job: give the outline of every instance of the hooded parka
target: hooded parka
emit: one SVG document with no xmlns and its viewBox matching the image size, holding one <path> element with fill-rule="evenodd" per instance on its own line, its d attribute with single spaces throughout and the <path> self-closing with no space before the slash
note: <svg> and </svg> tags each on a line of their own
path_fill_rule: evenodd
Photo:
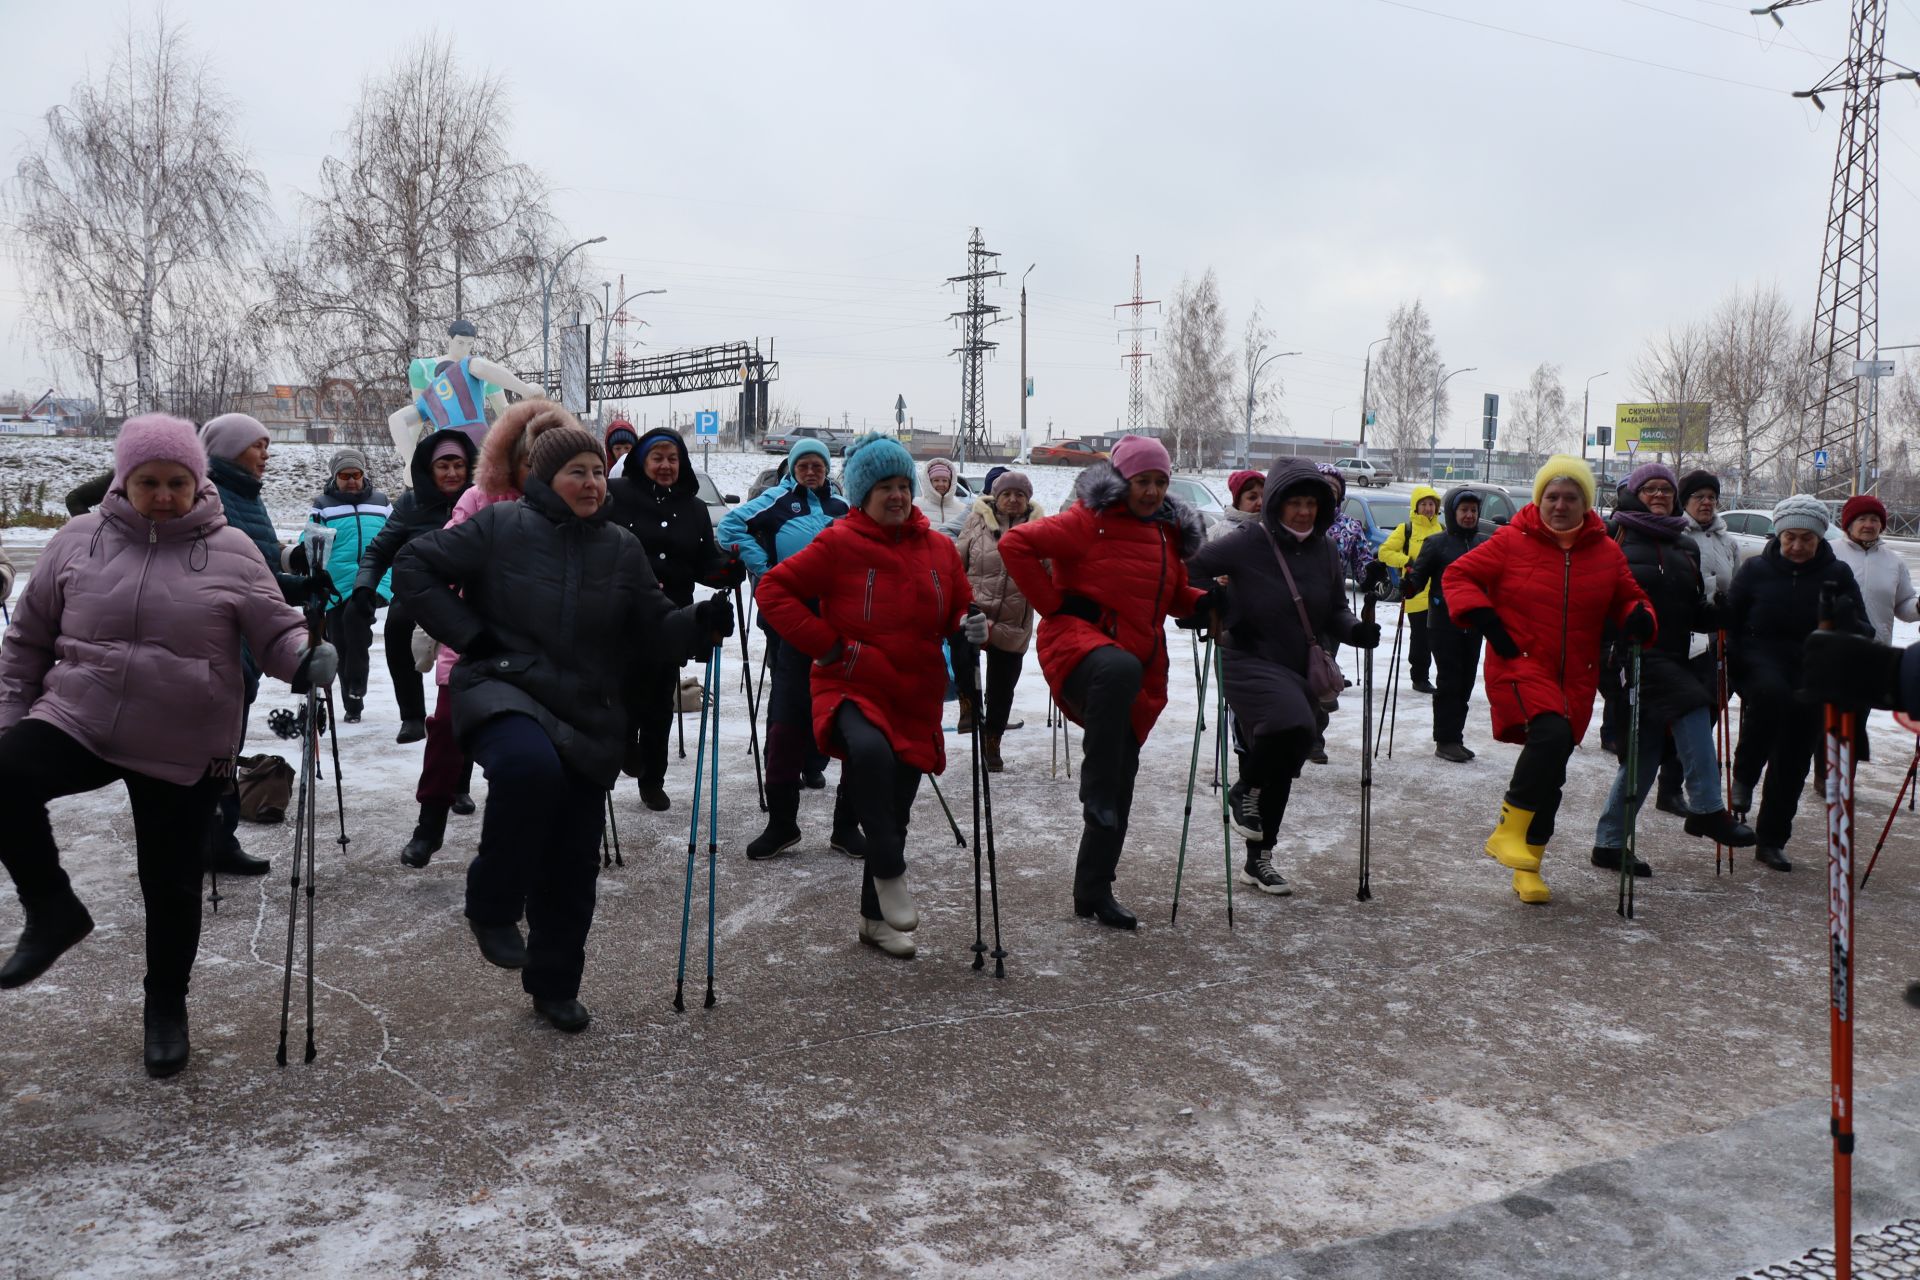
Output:
<svg viewBox="0 0 1920 1280">
<path fill-rule="evenodd" d="M 646 552 L 649 566 L 668 598 L 681 607 L 692 604 L 695 585 L 710 584 L 727 559 L 714 539 L 713 525 L 683 438 L 671 430 L 649 429 L 644 441 L 649 451 L 664 441 L 673 444 L 679 459 L 679 474 L 671 486 L 663 488 L 645 474 L 644 459 L 637 448 L 628 455 L 634 464 L 619 477 L 609 481 L 608 519 L 637 536 Z"/>
<path fill-rule="evenodd" d="M 1423 500 L 1433 499 L 1438 507 L 1441 503 L 1441 494 L 1429 485 L 1416 485 L 1412 492 L 1409 520 L 1394 528 L 1377 551 L 1377 559 L 1396 569 L 1404 571 L 1418 557 L 1426 539 L 1443 531 L 1442 519 L 1438 515 L 1431 517 L 1418 514 L 1418 506 Z M 1424 589 L 1407 596 L 1403 589 L 1403 609 L 1410 614 L 1422 613 L 1428 609 L 1428 592 Z"/>
</svg>

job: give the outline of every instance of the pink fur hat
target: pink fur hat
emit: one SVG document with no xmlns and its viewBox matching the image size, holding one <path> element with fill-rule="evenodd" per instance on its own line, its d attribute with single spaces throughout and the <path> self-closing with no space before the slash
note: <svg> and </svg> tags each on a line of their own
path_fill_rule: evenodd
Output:
<svg viewBox="0 0 1920 1280">
<path fill-rule="evenodd" d="M 142 465 L 156 461 L 173 462 L 185 467 L 193 474 L 196 491 L 205 479 L 207 464 L 206 452 L 192 423 L 184 419 L 160 413 L 150 413 L 127 420 L 120 430 L 115 449 L 115 473 L 111 488 L 123 491 L 128 476 Z"/>
</svg>

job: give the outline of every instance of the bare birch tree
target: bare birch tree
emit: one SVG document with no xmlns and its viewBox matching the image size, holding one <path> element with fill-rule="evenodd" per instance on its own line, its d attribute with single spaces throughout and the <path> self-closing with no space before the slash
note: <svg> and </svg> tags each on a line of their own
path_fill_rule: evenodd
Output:
<svg viewBox="0 0 1920 1280">
<path fill-rule="evenodd" d="M 1235 365 L 1227 347 L 1226 318 L 1215 274 L 1210 267 L 1197 282 L 1184 277 L 1170 302 L 1167 321 L 1154 367 L 1167 444 L 1176 466 L 1195 467 L 1210 464 L 1217 450 L 1228 441 L 1234 417 L 1231 404 Z"/>
<path fill-rule="evenodd" d="M 1676 406 L 1678 432 L 1671 448 L 1653 447 L 1677 471 L 1686 470 L 1690 443 L 1698 441 L 1698 454 L 1710 458 L 1712 450 L 1710 413 L 1705 421 L 1692 406 L 1704 402 L 1709 394 L 1710 347 L 1705 327 L 1691 322 L 1649 340 L 1630 371 L 1636 390 L 1650 402 Z"/>
<path fill-rule="evenodd" d="M 1237 416 L 1235 424 L 1243 439 L 1250 418 L 1252 431 L 1256 433 L 1270 427 L 1284 428 L 1287 419 L 1279 407 L 1284 392 L 1284 382 L 1277 364 L 1269 365 L 1263 373 L 1259 366 L 1271 357 L 1274 332 L 1266 322 L 1264 311 L 1260 303 L 1256 301 L 1243 328 L 1240 356 L 1232 406 Z M 1251 410 L 1249 415 L 1249 387 L 1252 387 Z"/>
<path fill-rule="evenodd" d="M 1429 317 L 1421 300 L 1397 307 L 1390 316 L 1388 337 L 1375 364 L 1373 400 L 1378 414 L 1379 433 L 1393 452 L 1394 474 L 1404 478 L 1414 474 L 1422 451 L 1427 447 L 1436 408 L 1436 386 L 1445 373 Z M 1447 389 L 1440 387 L 1436 412 L 1444 418 L 1447 407 Z"/>
<path fill-rule="evenodd" d="M 465 317 L 478 327 L 483 351 L 507 361 L 534 348 L 540 337 L 540 271 L 558 255 L 546 184 L 531 168 L 510 158 L 506 144 L 510 112 L 505 84 L 497 75 L 468 73 L 460 64 L 450 41 L 427 35 L 401 54 L 385 73 L 366 81 L 346 130 L 344 155 L 329 156 L 321 166 L 318 192 L 305 197 L 303 232 L 274 256 L 270 271 L 276 315 L 288 328 L 292 360 L 309 381 L 344 376 L 366 385 L 401 383 L 411 358 L 442 350 L 449 321 Z M 567 286 L 555 288 L 556 313 L 576 290 L 578 256 Z"/>
<path fill-rule="evenodd" d="M 94 354 L 112 368 L 131 365 L 135 410 L 160 408 L 162 349 L 199 340 L 190 333 L 200 321 L 189 303 L 216 279 L 229 297 L 240 296 L 265 216 L 265 184 L 233 133 L 233 110 L 203 61 L 194 57 L 181 28 L 162 17 L 151 31 L 126 27 L 102 78 L 76 84 L 69 102 L 46 113 L 43 130 L 18 164 L 7 202 L 20 266 L 38 305 L 32 310 L 43 339 L 76 368 L 89 374 Z"/>
<path fill-rule="evenodd" d="M 1781 448 L 1793 445 L 1790 428 L 1798 421 L 1804 384 L 1805 332 L 1776 286 L 1747 290 L 1737 288 L 1719 304 L 1706 325 L 1705 395 L 1713 402 L 1718 438 L 1715 453 L 1744 488 L 1766 471 Z"/>
<path fill-rule="evenodd" d="M 1544 456 L 1560 450 L 1571 431 L 1573 412 L 1562 380 L 1560 366 L 1543 361 L 1531 374 L 1526 388 L 1514 396 L 1503 432 L 1506 447 L 1531 456 Z"/>
</svg>

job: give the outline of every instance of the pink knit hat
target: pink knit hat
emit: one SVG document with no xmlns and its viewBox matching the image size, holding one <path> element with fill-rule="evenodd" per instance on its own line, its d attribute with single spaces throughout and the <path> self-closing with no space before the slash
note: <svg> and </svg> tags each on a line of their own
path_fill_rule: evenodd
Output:
<svg viewBox="0 0 1920 1280">
<path fill-rule="evenodd" d="M 115 449 L 115 473 L 111 488 L 123 491 L 128 476 L 142 465 L 156 461 L 173 462 L 185 467 L 193 474 L 196 491 L 205 478 L 207 463 L 205 450 L 192 422 L 161 413 L 150 413 L 127 420 L 120 430 Z"/>
<path fill-rule="evenodd" d="M 1121 438 L 1110 452 L 1110 461 L 1123 478 L 1130 479 L 1144 472 L 1157 470 L 1170 476 L 1172 469 L 1170 457 L 1165 447 L 1156 439 L 1145 436 L 1129 435 Z"/>
</svg>

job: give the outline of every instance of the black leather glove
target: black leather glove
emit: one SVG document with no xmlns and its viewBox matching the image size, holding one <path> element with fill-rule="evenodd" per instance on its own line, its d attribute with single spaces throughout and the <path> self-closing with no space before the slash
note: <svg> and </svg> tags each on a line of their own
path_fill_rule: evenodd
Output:
<svg viewBox="0 0 1920 1280">
<path fill-rule="evenodd" d="M 1837 630 L 1812 632 L 1804 642 L 1801 686 L 1797 693 L 1804 702 L 1892 708 L 1899 705 L 1899 681 L 1903 650 Z"/>
<path fill-rule="evenodd" d="M 718 642 L 732 636 L 734 629 L 734 615 L 731 599 L 716 594 L 694 605 L 695 618 L 700 626 Z"/>
<path fill-rule="evenodd" d="M 356 587 L 350 598 L 350 606 L 365 620 L 370 623 L 376 615 L 378 607 L 378 597 L 374 588 L 370 586 Z"/>
<path fill-rule="evenodd" d="M 739 555 L 737 545 L 727 548 L 727 558 L 715 574 L 714 579 L 715 585 L 729 591 L 745 582 L 747 574 L 746 565 Z"/>
<path fill-rule="evenodd" d="M 953 683 L 960 698 L 972 701 L 977 699 L 977 649 L 970 643 L 962 632 L 956 631 L 949 639 L 948 644 Z"/>
<path fill-rule="evenodd" d="M 1382 631 L 1379 623 L 1362 622 L 1354 625 L 1347 642 L 1360 650 L 1372 650 L 1377 648 L 1382 638 Z"/>
<path fill-rule="evenodd" d="M 1390 567 L 1383 562 L 1376 559 L 1366 565 L 1361 576 L 1361 585 L 1363 592 L 1379 597 L 1384 597 L 1390 582 Z"/>
<path fill-rule="evenodd" d="M 1224 584 L 1216 583 L 1196 601 L 1191 612 L 1186 617 L 1176 620 L 1179 628 L 1193 630 L 1205 630 L 1212 627 L 1216 619 L 1224 619 L 1229 611 L 1232 597 L 1229 588 Z"/>
<path fill-rule="evenodd" d="M 1076 618 L 1096 625 L 1100 622 L 1102 613 L 1101 607 L 1094 601 L 1086 597 L 1072 593 L 1064 593 L 1054 616 L 1062 616 Z"/>
<path fill-rule="evenodd" d="M 1624 620 L 1621 627 L 1621 635 L 1628 643 L 1643 645 L 1653 638 L 1656 630 L 1655 618 L 1651 610 L 1645 604 L 1636 604 Z"/>
<path fill-rule="evenodd" d="M 287 572 L 297 576 L 305 577 L 308 572 L 308 561 L 305 544 L 302 540 L 294 543 L 286 549 L 284 559 Z"/>
<path fill-rule="evenodd" d="M 1479 631 L 1496 654 L 1509 660 L 1519 657 L 1521 653 L 1519 646 L 1512 639 L 1493 608 L 1482 608 L 1469 611 L 1463 618 Z"/>
</svg>

